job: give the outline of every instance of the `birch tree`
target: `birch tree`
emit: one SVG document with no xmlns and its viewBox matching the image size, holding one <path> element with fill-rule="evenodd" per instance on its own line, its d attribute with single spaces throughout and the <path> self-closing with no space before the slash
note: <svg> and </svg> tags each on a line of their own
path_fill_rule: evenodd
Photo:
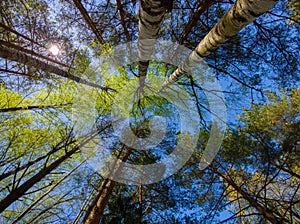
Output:
<svg viewBox="0 0 300 224">
<path fill-rule="evenodd" d="M 161 22 L 164 16 L 166 10 L 166 6 L 164 5 L 165 1 L 158 1 L 152 0 L 148 1 L 144 0 L 141 0 L 140 3 L 139 15 L 139 19 L 138 32 L 139 32 L 138 39 L 138 55 L 139 59 L 138 66 L 138 75 L 141 89 L 144 87 L 147 70 L 155 42 L 157 38 L 160 27 Z"/>
<path fill-rule="evenodd" d="M 139 27 L 139 40 L 138 44 L 139 50 L 139 58 L 144 60 L 139 60 L 139 69 L 140 87 L 143 88 L 145 80 L 147 69 L 154 44 L 157 37 L 161 22 L 163 18 L 166 9 L 165 8 L 161 1 L 141 1 L 140 4 Z M 115 183 L 113 180 L 105 179 L 101 184 L 97 194 L 88 210 L 83 222 L 87 224 L 94 224 L 99 223 L 102 216 L 104 210 L 112 193 Z M 129 152 L 121 159 L 125 162 L 131 153 L 131 149 Z M 120 11 L 120 2 L 116 2 L 118 3 L 118 8 Z M 125 26 L 123 21 L 123 27 Z M 123 18 L 122 15 L 121 13 L 121 18 Z M 128 32 L 127 37 L 128 39 Z"/>
<path fill-rule="evenodd" d="M 7 208 L 1 213 L 0 222 L 9 223 L 14 220 L 29 223 L 57 222 L 62 223 L 91 223 L 124 221 L 158 223 L 221 223 L 223 216 L 217 217 L 222 211 L 233 212 L 228 221 L 270 222 L 277 223 L 298 221 L 299 199 L 299 167 L 297 160 L 299 122 L 291 124 L 285 115 L 278 119 L 278 114 L 296 105 L 294 101 L 284 102 L 275 108 L 249 113 L 250 125 L 246 127 L 248 137 L 243 134 L 229 135 L 226 142 L 216 158 L 216 165 L 203 171 L 198 169 L 199 157 L 195 156 L 176 174 L 156 184 L 136 187 L 123 185 L 119 188 L 118 184 L 111 180 L 103 178 L 85 164 L 72 175 L 64 177 L 78 161 L 77 139 L 70 132 L 69 122 L 73 97 L 61 93 L 56 87 L 60 87 L 68 94 L 81 85 L 88 91 L 95 88 L 105 89 L 107 85 L 119 92 L 136 73 L 140 78 L 140 86 L 144 88 L 148 65 L 155 40 L 160 37 L 177 42 L 193 49 L 223 14 L 230 2 L 209 0 L 197 1 L 174 1 L 174 10 L 166 18 L 167 23 L 162 23 L 165 13 L 171 9 L 172 1 L 159 0 L 143 0 L 140 5 L 140 21 L 137 14 L 136 0 L 99 1 L 79 0 L 53 2 L 36 0 L 16 1 L 0 1 L 0 107 L 1 136 L 0 153 L 1 209 Z M 267 18 L 262 18 L 252 27 L 255 31 L 248 36 L 244 33 L 237 38 L 230 38 L 274 3 L 270 0 L 262 1 L 238 0 L 235 5 L 204 39 L 182 67 L 186 75 L 188 69 L 206 57 L 215 62 L 211 64 L 221 78 L 223 73 L 232 87 L 226 91 L 233 95 L 241 87 L 251 88 L 256 85 L 247 81 L 257 77 L 274 81 L 285 79 L 293 85 L 292 75 L 297 69 L 297 18 L 291 17 L 295 23 L 290 27 L 289 16 L 280 2 Z M 137 37 L 139 42 L 139 68 L 124 67 L 121 72 L 100 74 L 105 86 L 80 78 L 89 66 L 92 58 L 101 56 L 103 45 L 115 46 Z M 177 132 L 174 128 L 157 149 L 160 153 L 132 151 L 127 162 L 147 164 L 157 161 L 161 152 L 170 153 L 176 144 Z M 108 118 L 114 95 L 100 90 L 95 108 L 99 116 L 95 124 L 102 127 L 102 123 L 110 122 Z M 52 40 L 59 40 L 71 44 L 61 57 L 50 55 L 46 48 Z M 151 70 L 156 77 L 171 73 L 173 67 L 162 63 L 151 63 Z M 199 83 L 192 83 L 192 90 L 188 89 L 190 95 L 194 95 L 199 106 L 199 116 L 206 109 L 198 90 L 202 91 Z M 136 135 L 143 121 L 138 120 L 145 114 L 143 110 L 129 115 L 139 118 L 131 122 L 131 129 Z M 200 155 L 209 132 L 202 129 L 196 153 Z M 123 145 L 110 141 L 111 150 L 115 153 Z M 165 109 L 154 115 L 167 117 L 174 120 Z M 211 54 L 218 46 L 230 39 L 222 50 Z M 167 108 L 157 99 L 153 99 L 157 108 Z M 283 141 L 272 148 L 275 139 L 283 137 Z M 285 149 L 282 157 L 277 153 L 281 146 Z M 263 120 L 270 114 L 275 117 L 267 122 Z M 114 134 L 107 131 L 102 137 L 109 137 Z M 44 92 L 46 83 L 51 92 Z M 143 136 L 151 132 L 146 127 Z M 113 197 L 123 192 L 124 197 Z M 125 151 L 120 158 L 127 159 Z M 240 167 L 249 168 L 254 174 Z M 81 51 L 82 43 L 87 49 Z M 293 13 L 297 4 L 293 2 Z M 104 64 L 109 68 L 111 61 Z M 282 61 L 294 66 L 286 66 Z M 56 79 L 55 74 L 63 78 Z M 120 199 L 127 203 L 119 203 Z"/>
<path fill-rule="evenodd" d="M 272 7 L 277 1 L 269 0 L 265 1 L 261 0 L 250 1 L 246 0 L 237 0 L 235 4 L 231 8 L 212 29 L 202 40 L 195 49 L 189 56 L 183 64 L 173 72 L 169 78 L 163 84 L 161 89 L 162 89 L 174 82 L 183 75 L 191 71 L 191 69 L 201 63 L 204 57 L 208 56 L 212 52 L 216 50 L 220 45 L 224 43 L 230 38 L 236 35 L 240 30 L 253 21 L 259 16 L 264 13 Z"/>
</svg>

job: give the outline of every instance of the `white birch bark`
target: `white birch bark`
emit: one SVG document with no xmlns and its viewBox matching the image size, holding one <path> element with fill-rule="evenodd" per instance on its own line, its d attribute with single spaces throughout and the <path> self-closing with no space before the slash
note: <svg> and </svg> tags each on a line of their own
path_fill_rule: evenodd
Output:
<svg viewBox="0 0 300 224">
<path fill-rule="evenodd" d="M 277 1 L 275 0 L 237 0 L 233 6 L 230 9 L 202 40 L 181 66 L 171 74 L 169 78 L 165 81 L 161 88 L 161 90 L 192 70 L 197 64 L 202 63 L 203 58 L 207 56 L 218 48 L 221 44 L 225 43 L 228 39 L 236 35 L 240 30 L 253 21 L 259 16 L 264 13 L 272 7 Z"/>
<path fill-rule="evenodd" d="M 163 1 L 159 0 L 160 1 L 154 0 L 140 0 L 139 19 L 139 23 L 138 30 L 139 28 L 138 45 L 138 55 L 139 59 L 138 68 L 139 69 L 138 74 L 140 83 L 140 87 L 143 88 L 145 81 L 148 65 L 158 33 L 160 26 L 160 24 L 166 11 Z"/>
</svg>

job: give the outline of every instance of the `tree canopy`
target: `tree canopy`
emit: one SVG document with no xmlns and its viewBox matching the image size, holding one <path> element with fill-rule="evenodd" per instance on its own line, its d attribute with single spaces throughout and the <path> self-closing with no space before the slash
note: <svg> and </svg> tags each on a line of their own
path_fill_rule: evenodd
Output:
<svg viewBox="0 0 300 224">
<path fill-rule="evenodd" d="M 133 0 L 53 0 L 12 0 L 0 1 L 0 223 L 246 223 L 300 223 L 300 217 L 300 153 L 299 6 L 299 1 L 247 0 L 228 1 L 202 0 L 197 1 Z"/>
</svg>

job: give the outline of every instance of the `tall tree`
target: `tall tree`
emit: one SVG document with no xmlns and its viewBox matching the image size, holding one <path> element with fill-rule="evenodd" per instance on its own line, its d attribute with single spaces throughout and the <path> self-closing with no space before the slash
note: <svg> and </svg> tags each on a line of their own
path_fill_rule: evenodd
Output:
<svg viewBox="0 0 300 224">
<path fill-rule="evenodd" d="M 161 22 L 167 9 L 165 4 L 168 2 L 162 1 L 148 1 L 140 0 L 139 23 L 138 30 L 139 28 L 138 43 L 138 52 L 139 59 L 138 68 L 138 73 L 139 81 L 141 89 L 143 89 L 145 84 L 145 80 L 150 58 L 153 51 L 153 48 L 157 38 L 160 27 Z M 168 4 L 172 4 L 171 0 Z"/>
<path fill-rule="evenodd" d="M 226 183 L 232 187 L 227 188 L 228 199 L 232 204 L 234 211 L 233 217 L 251 221 L 255 219 L 255 212 L 247 208 L 249 205 L 259 211 L 260 214 L 273 223 L 290 223 L 297 222 L 299 219 L 297 212 L 299 200 L 299 186 L 296 184 L 299 180 L 299 163 L 296 158 L 299 151 L 298 139 L 299 131 L 299 89 L 294 89 L 289 93 L 282 93 L 280 97 L 275 94 L 269 94 L 269 105 L 253 105 L 251 109 L 247 110 L 241 116 L 242 125 L 230 133 L 223 145 L 224 149 L 222 156 L 224 160 L 232 164 L 225 173 L 212 166 L 217 174 L 222 176 Z"/>
<path fill-rule="evenodd" d="M 44 167 L 36 174 L 19 186 L 9 193 L 5 198 L 1 200 L 0 212 L 2 212 L 9 206 L 18 199 L 24 195 L 26 191 L 27 191 L 34 185 L 41 180 L 47 175 L 49 174 L 55 169 L 62 163 L 76 153 L 79 149 L 90 141 L 103 130 L 97 130 L 92 133 L 81 141 L 70 150 L 65 152 L 66 153 L 54 161 L 50 164 Z"/>
<path fill-rule="evenodd" d="M 98 41 L 99 41 L 99 43 L 103 44 L 106 42 L 103 39 L 103 38 L 101 34 L 96 28 L 93 21 L 91 19 L 83 5 L 82 6 L 81 0 L 75 0 L 73 1 L 76 6 L 82 15 L 84 19 L 93 32 L 96 36 Z"/>
<path fill-rule="evenodd" d="M 231 8 L 203 39 L 201 41 L 185 62 L 173 73 L 163 85 L 162 88 L 163 88 L 177 80 L 181 76 L 191 71 L 191 69 L 202 62 L 203 58 L 207 56 L 230 38 L 234 36 L 243 28 L 262 14 L 272 7 L 276 2 L 272 0 L 268 1 L 262 1 L 258 0 L 256 1 L 238 0 Z"/>
<path fill-rule="evenodd" d="M 263 98 L 267 89 L 280 93 L 277 88 L 284 86 L 297 86 L 299 65 L 297 52 L 299 27 L 296 2 L 279 1 L 268 15 L 260 17 L 237 35 L 232 37 L 244 25 L 258 16 L 262 9 L 267 10 L 263 4 L 272 5 L 272 1 L 238 1 L 225 16 L 228 20 L 221 19 L 233 2 L 223 1 L 142 1 L 140 6 L 152 6 L 138 9 L 136 0 L 99 1 L 89 0 L 82 1 L 15 0 L 0 2 L 0 85 L 0 177 L 1 181 L 0 196 L 4 206 L 11 204 L 1 213 L 0 222 L 9 223 L 15 220 L 26 223 L 74 223 L 83 222 L 106 223 L 127 222 L 152 223 L 201 223 L 244 222 L 253 223 L 284 222 L 291 223 L 299 221 L 299 170 L 298 157 L 299 115 L 297 91 L 286 89 L 285 97 L 268 97 L 269 105 L 252 104 L 239 121 L 235 120 L 235 115 L 252 100 L 264 104 Z M 80 161 L 79 151 L 69 154 L 84 139 L 74 137 L 72 114 L 71 110 L 77 98 L 79 88 L 92 94 L 87 101 L 97 100 L 91 108 L 97 116 L 95 126 L 101 128 L 111 123 L 110 116 L 115 94 L 142 71 L 136 64 L 126 65 L 118 70 L 110 68 L 113 62 L 103 54 L 112 52 L 115 46 L 138 38 L 141 42 L 138 11 L 150 20 L 156 20 L 155 25 L 145 21 L 144 28 L 159 28 L 160 32 L 152 31 L 152 37 L 169 39 L 193 50 L 203 38 L 199 59 L 204 57 L 224 88 L 230 117 L 228 124 L 232 122 L 241 126 L 230 126 L 220 152 L 212 166 L 202 171 L 197 168 L 209 137 L 210 113 L 201 84 L 187 78 L 181 80 L 176 87 L 184 89 L 195 102 L 202 122 L 198 146 L 193 157 L 178 173 L 156 184 L 139 186 L 120 185 L 111 180 L 101 177 L 87 162 L 68 175 Z M 131 130 L 141 139 L 152 133 L 148 126 L 152 116 L 161 116 L 169 121 L 167 134 L 155 148 L 145 151 L 131 149 L 127 162 L 134 164 L 145 164 L 154 163 L 168 156 L 172 151 L 180 134 L 177 129 L 180 125 L 176 115 L 176 109 L 159 97 L 153 96 L 135 102 L 129 117 Z M 168 64 L 150 61 L 142 77 L 162 77 L 173 74 L 177 67 Z M 123 145 L 114 134 L 112 128 L 108 128 L 98 135 L 113 154 L 118 156 Z M 55 43 L 59 48 L 59 55 L 50 54 L 49 49 Z M 98 70 L 94 69 L 98 64 L 97 57 L 105 58 Z M 213 29 L 211 34 L 205 36 L 220 19 L 223 21 Z M 100 91 L 107 86 L 117 91 Z M 119 157 L 123 159 L 128 151 L 124 151 Z M 256 11 L 242 10 L 253 7 Z M 76 82 L 80 79 L 89 83 Z M 153 5 L 161 5 L 154 10 Z M 212 53 L 218 45 L 220 49 Z M 14 196 L 19 192 L 22 196 Z M 57 76 L 48 73 L 61 74 Z"/>
</svg>

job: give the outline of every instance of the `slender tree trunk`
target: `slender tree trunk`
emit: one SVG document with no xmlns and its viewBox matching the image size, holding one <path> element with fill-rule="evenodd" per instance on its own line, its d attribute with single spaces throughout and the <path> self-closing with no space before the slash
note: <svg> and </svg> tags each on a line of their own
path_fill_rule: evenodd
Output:
<svg viewBox="0 0 300 224">
<path fill-rule="evenodd" d="M 88 13 L 84 7 L 81 2 L 81 0 L 73 0 L 73 1 L 75 5 L 78 9 L 83 17 L 87 24 L 93 32 L 94 33 L 96 37 L 99 42 L 99 43 L 104 44 L 105 42 L 101 34 L 97 29 L 94 22 L 93 22 L 88 14 Z"/>
<path fill-rule="evenodd" d="M 97 194 L 87 212 L 87 214 L 84 219 L 82 223 L 89 224 L 99 224 L 105 208 L 109 200 L 116 182 L 112 180 L 106 179 L 104 180 L 103 180 L 101 184 Z"/>
<path fill-rule="evenodd" d="M 93 188 L 90 193 L 89 194 L 89 195 L 82 204 L 82 205 L 79 212 L 78 212 L 76 217 L 74 221 L 73 220 L 72 224 L 78 224 L 81 218 L 83 213 L 85 212 L 87 207 L 89 203 L 92 199 L 95 191 L 94 190 Z"/>
<path fill-rule="evenodd" d="M 131 40 L 131 39 L 130 35 L 126 26 L 126 24 L 124 13 L 123 5 L 121 4 L 121 0 L 116 0 L 117 7 L 120 18 L 121 23 L 124 31 L 124 33 L 126 37 L 127 42 L 130 42 Z"/>
<path fill-rule="evenodd" d="M 76 140 L 74 139 L 65 143 L 64 145 L 60 146 L 58 145 L 55 147 L 49 152 L 45 155 L 39 157 L 32 161 L 30 161 L 27 163 L 17 167 L 16 169 L 12 170 L 6 172 L 1 174 L 0 177 L 0 181 L 12 175 L 13 175 L 22 170 L 27 169 L 31 166 L 48 157 L 58 151 L 76 142 Z"/>
<path fill-rule="evenodd" d="M 14 107 L 8 108 L 0 108 L 0 113 L 12 112 L 19 111 L 35 110 L 36 109 L 40 110 L 45 109 L 53 109 L 60 108 L 72 105 L 68 103 L 64 104 L 56 105 L 45 105 L 29 106 Z"/>
<path fill-rule="evenodd" d="M 62 77 L 75 81 L 75 82 L 84 84 L 93 87 L 101 89 L 106 91 L 108 90 L 112 90 L 112 89 L 100 86 L 100 85 L 90 82 L 81 78 L 77 76 L 72 75 L 72 74 L 46 62 L 40 60 L 21 52 L 6 47 L 2 45 L 0 45 L 0 57 L 6 59 L 24 64 L 28 66 L 34 67 L 38 69 L 40 69 L 47 72 L 53 73 Z"/>
<path fill-rule="evenodd" d="M 210 166 L 215 172 L 218 175 L 228 184 L 234 188 L 244 199 L 248 201 L 249 204 L 260 212 L 260 214 L 262 214 L 264 218 L 274 224 L 281 224 L 283 220 L 284 217 L 278 217 L 268 208 L 264 206 L 263 206 L 252 197 L 234 182 L 230 177 L 223 173 L 219 170 L 213 165 L 210 165 Z"/>
<path fill-rule="evenodd" d="M 200 6 L 198 7 L 191 20 L 190 19 L 186 26 L 184 32 L 181 36 L 179 42 L 179 44 L 183 44 L 186 39 L 187 39 L 188 35 L 191 31 L 192 29 L 196 24 L 199 19 L 201 14 L 205 12 L 212 4 L 216 2 L 215 0 L 204 0 L 206 1 L 201 1 Z"/>
<path fill-rule="evenodd" d="M 44 48 L 44 46 L 43 45 L 28 37 L 20 33 L 8 26 L 2 23 L 0 23 L 0 27 L 12 33 L 16 34 L 16 35 L 25 39 L 31 42 L 32 43 Z"/>
<path fill-rule="evenodd" d="M 197 22 L 200 18 L 201 14 L 205 12 L 210 6 L 217 2 L 218 1 L 212 0 L 204 0 L 206 1 L 201 1 L 200 5 L 195 12 L 192 17 L 188 22 L 186 26 L 184 31 L 180 37 L 178 44 L 174 52 L 170 58 L 170 62 L 172 60 L 175 55 L 176 55 L 180 45 L 184 44 L 184 43 L 192 29 L 197 23 Z"/>
<path fill-rule="evenodd" d="M 171 75 L 165 82 L 162 86 L 161 90 L 170 84 L 176 81 L 180 76 L 184 75 L 188 72 L 198 64 L 202 62 L 203 58 L 207 56 L 218 48 L 221 44 L 225 43 L 228 39 L 236 35 L 240 30 L 253 21 L 259 16 L 264 13 L 268 10 L 275 4 L 277 0 L 237 0 L 235 4 L 231 8 L 202 40 L 195 49 L 190 55 L 184 63 L 174 72 Z"/>
<path fill-rule="evenodd" d="M 46 192 L 37 199 L 20 214 L 12 223 L 13 224 L 15 224 L 23 218 L 30 210 L 46 196 L 51 192 L 60 184 L 67 178 L 76 170 L 87 160 L 85 160 L 82 162 L 74 168 L 67 174 L 62 178 L 53 186 Z"/>
<path fill-rule="evenodd" d="M 53 209 L 56 206 L 60 204 L 64 204 L 62 203 L 73 200 L 71 199 L 65 199 L 71 192 L 71 190 L 70 190 L 66 192 L 63 192 L 61 196 L 52 204 L 48 206 L 47 206 L 42 210 L 33 214 L 35 215 L 27 222 L 25 223 L 45 223 L 45 220 L 43 220 L 43 215 L 49 211 L 49 213 L 52 215 L 50 216 L 58 215 L 59 217 L 59 213 L 62 211 L 58 211 L 56 214 L 53 210 L 51 211 L 49 210 Z"/>
<path fill-rule="evenodd" d="M 111 196 L 114 187 L 116 183 L 115 181 L 108 179 L 104 179 L 106 180 L 103 180 L 100 186 L 97 194 L 87 212 L 85 217 L 84 218 L 82 223 L 87 224 L 99 224 L 105 208 Z M 133 149 L 129 149 L 128 151 L 122 159 L 123 162 L 127 161 L 127 160 L 130 155 Z M 112 175 L 117 175 L 118 172 L 122 169 L 122 165 L 119 166 L 114 168 L 112 172 L 113 172 Z"/>
<path fill-rule="evenodd" d="M 139 212 L 138 216 L 139 220 L 138 218 L 138 223 L 141 224 L 143 219 L 143 185 L 139 185 L 138 187 L 139 203 L 138 214 Z"/>
<path fill-rule="evenodd" d="M 99 224 L 99 223 L 101 219 L 105 208 L 111 196 L 114 187 L 116 183 L 116 182 L 110 179 L 107 178 L 102 181 L 97 194 L 93 201 L 89 207 L 83 220 L 82 223 L 87 224 Z M 117 164 L 115 164 L 112 169 L 110 176 L 113 177 L 117 176 L 122 169 L 124 164 L 115 165 Z M 132 148 L 127 148 L 129 149 L 128 150 L 122 159 L 122 162 L 126 162 L 132 152 Z M 118 157 L 120 157 L 123 150 L 125 146 L 123 146 Z M 133 139 L 130 147 L 134 146 L 133 145 L 135 140 Z"/>
<path fill-rule="evenodd" d="M 138 54 L 139 58 L 138 69 L 139 69 L 138 74 L 141 90 L 144 87 L 147 70 L 149 64 L 149 60 L 151 56 L 155 42 L 157 37 L 161 22 L 166 11 L 166 9 L 164 5 L 164 1 L 147 0 L 140 0 L 139 19 L 139 23 L 138 28 L 139 32 L 138 41 Z"/>
<path fill-rule="evenodd" d="M 51 58 L 37 53 L 33 51 L 22 47 L 6 41 L 0 40 L 0 44 L 1 44 L 8 47 L 8 48 L 12 48 L 18 51 L 23 52 L 30 55 L 47 60 L 47 61 L 52 62 L 58 65 L 60 65 L 64 67 L 69 68 L 71 67 L 71 65 L 67 65 Z"/>
<path fill-rule="evenodd" d="M 72 150 L 68 151 L 62 156 L 53 162 L 48 166 L 46 166 L 36 174 L 21 185 L 10 192 L 5 198 L 0 201 L 0 213 L 2 212 L 14 202 L 24 195 L 30 188 L 40 181 L 47 175 L 49 174 L 61 164 L 70 157 L 77 152 L 80 148 L 86 144 L 91 140 L 96 137 L 99 133 L 111 125 L 108 125 L 102 129 L 93 132 L 80 143 L 75 146 Z"/>
</svg>

